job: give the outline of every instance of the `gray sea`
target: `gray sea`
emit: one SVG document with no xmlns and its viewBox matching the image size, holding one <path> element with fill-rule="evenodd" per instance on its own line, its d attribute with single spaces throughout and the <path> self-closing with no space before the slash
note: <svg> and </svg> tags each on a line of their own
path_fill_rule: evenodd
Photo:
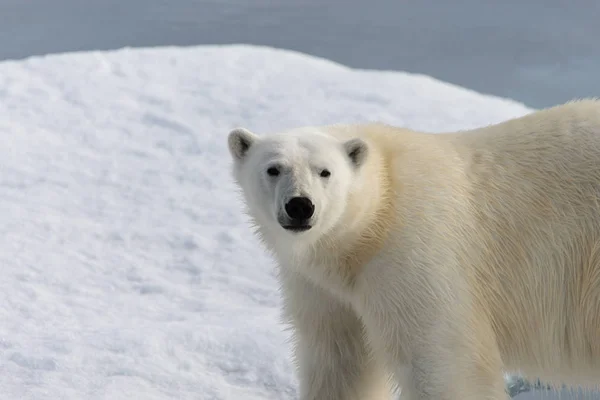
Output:
<svg viewBox="0 0 600 400">
<path fill-rule="evenodd" d="M 291 49 L 326 58 L 354 67 L 387 70 L 400 70 L 425 74 L 481 92 L 515 99 L 533 107 L 551 106 L 573 98 L 600 95 L 600 0 L 272 0 L 0 0 L 0 59 L 18 59 L 34 55 L 61 52 L 146 46 L 247 43 Z"/>
</svg>

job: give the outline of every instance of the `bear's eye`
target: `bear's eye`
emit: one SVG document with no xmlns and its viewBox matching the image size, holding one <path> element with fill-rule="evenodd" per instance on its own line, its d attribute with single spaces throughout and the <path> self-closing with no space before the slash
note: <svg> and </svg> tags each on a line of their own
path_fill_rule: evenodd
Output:
<svg viewBox="0 0 600 400">
<path fill-rule="evenodd" d="M 325 169 L 324 169 L 320 172 L 320 176 L 324 178 L 326 178 L 330 176 L 331 174 L 329 170 Z"/>
<path fill-rule="evenodd" d="M 278 176 L 280 172 L 278 168 L 274 167 L 271 167 L 267 169 L 267 174 L 270 176 Z"/>
</svg>

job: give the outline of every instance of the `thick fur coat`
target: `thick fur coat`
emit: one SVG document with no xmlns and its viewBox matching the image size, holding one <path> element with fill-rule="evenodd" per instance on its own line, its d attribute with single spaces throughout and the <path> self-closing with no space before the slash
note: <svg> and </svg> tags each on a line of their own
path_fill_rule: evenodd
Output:
<svg viewBox="0 0 600 400">
<path fill-rule="evenodd" d="M 230 132 L 229 146 L 234 162 L 234 175 L 259 236 L 278 262 L 286 320 L 292 325 L 302 400 L 344 400 L 389 399 L 392 388 L 398 384 L 405 399 L 491 400 L 508 399 L 502 372 L 516 372 L 551 383 L 593 387 L 600 383 L 600 101 L 582 99 L 498 124 L 467 131 L 432 134 L 378 124 L 340 125 L 302 128 L 276 135 L 260 136 L 240 128 Z M 298 197 L 307 198 L 315 211 L 303 223 L 302 231 L 289 229 L 289 201 Z"/>
</svg>

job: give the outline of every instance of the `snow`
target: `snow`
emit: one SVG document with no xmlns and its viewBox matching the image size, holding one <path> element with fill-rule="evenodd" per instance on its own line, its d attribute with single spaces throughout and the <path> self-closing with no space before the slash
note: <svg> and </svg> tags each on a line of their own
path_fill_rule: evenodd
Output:
<svg viewBox="0 0 600 400">
<path fill-rule="evenodd" d="M 562 389 L 560 390 L 533 390 L 529 392 L 525 392 L 515 397 L 515 400 L 598 400 L 600 396 L 597 391 L 593 391 L 578 389 Z"/>
<path fill-rule="evenodd" d="M 0 131 L 5 139 L 0 147 L 0 322 L 0 391 L 3 399 L 194 399 L 294 399 L 297 391 L 286 333 L 279 319 L 279 300 L 272 262 L 255 239 L 240 209 L 240 199 L 231 180 L 225 136 L 232 127 L 243 126 L 261 133 L 306 124 L 375 120 L 438 132 L 487 124 L 528 113 L 529 109 L 514 101 L 486 96 L 424 76 L 401 73 L 357 70 L 289 51 L 250 46 L 200 47 L 172 47 L 54 55 L 0 63 Z"/>
</svg>

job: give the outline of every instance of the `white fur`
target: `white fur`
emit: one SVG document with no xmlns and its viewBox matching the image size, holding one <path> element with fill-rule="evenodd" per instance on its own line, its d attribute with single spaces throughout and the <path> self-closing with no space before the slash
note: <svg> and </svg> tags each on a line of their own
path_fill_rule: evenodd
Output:
<svg viewBox="0 0 600 400">
<path fill-rule="evenodd" d="M 292 324 L 300 381 L 300 399 L 389 399 L 394 384 L 401 386 L 404 399 L 506 399 L 502 371 L 517 371 L 555 383 L 591 386 L 600 383 L 600 142 L 600 103 L 589 100 L 573 102 L 489 127 L 445 134 L 431 134 L 375 124 L 308 127 L 270 136 L 258 136 L 244 129 L 233 130 L 228 143 L 234 162 L 234 174 L 260 238 L 278 261 L 286 319 Z M 292 233 L 282 227 L 282 211 L 288 198 L 299 195 L 310 197 L 316 206 L 309 231 Z M 275 179 L 265 173 L 274 164 L 282 171 Z M 319 175 L 324 168 L 332 173 L 326 179 Z"/>
</svg>

